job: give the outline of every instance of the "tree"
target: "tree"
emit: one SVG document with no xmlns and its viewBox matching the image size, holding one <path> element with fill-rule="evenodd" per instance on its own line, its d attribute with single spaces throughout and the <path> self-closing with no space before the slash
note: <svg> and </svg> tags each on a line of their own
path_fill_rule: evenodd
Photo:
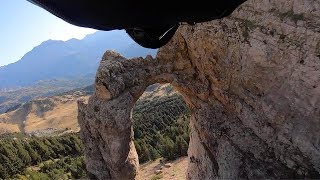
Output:
<svg viewBox="0 0 320 180">
<path fill-rule="evenodd" d="M 35 151 L 33 149 L 27 141 L 24 145 L 25 148 L 31 158 L 31 162 L 32 164 L 36 164 L 42 161 L 42 159 L 39 154 Z"/>
<path fill-rule="evenodd" d="M 176 153 L 180 156 L 186 156 L 188 151 L 188 143 L 184 140 L 182 136 L 178 136 L 176 139 L 175 148 L 176 149 Z"/>
<path fill-rule="evenodd" d="M 15 146 L 17 150 L 17 154 L 20 159 L 21 159 L 24 164 L 24 166 L 27 166 L 31 164 L 32 160 L 28 152 L 23 146 L 20 140 L 16 140 L 14 143 L 14 147 Z"/>
<path fill-rule="evenodd" d="M 10 177 L 10 175 L 7 171 L 7 169 L 3 166 L 2 165 L 2 164 L 0 164 L 0 179 L 6 179 Z M 1 162 L 2 163 L 4 163 L 4 160 L 1 160 Z M 1 159 L 1 156 L 0 158 Z"/>
<path fill-rule="evenodd" d="M 167 160 L 172 160 L 176 158 L 175 149 L 174 149 L 175 147 L 174 142 L 169 138 L 171 137 L 166 136 L 165 137 L 161 139 L 162 149 L 163 147 L 162 151 L 162 155 L 163 157 L 169 159 Z"/>
<path fill-rule="evenodd" d="M 137 141 L 136 144 L 137 144 L 136 147 L 137 152 L 139 156 L 139 162 L 142 163 L 149 161 L 151 159 L 149 150 L 147 146 L 147 143 L 143 140 L 141 141 Z"/>
<path fill-rule="evenodd" d="M 156 149 L 149 145 L 149 149 L 150 155 L 151 160 L 155 160 L 160 157 L 161 157 L 159 153 Z"/>
<path fill-rule="evenodd" d="M 30 142 L 31 147 L 33 147 L 36 152 L 40 155 L 42 160 L 46 160 L 50 159 L 50 156 L 51 154 L 47 145 L 42 142 L 41 139 L 36 139 Z"/>
<path fill-rule="evenodd" d="M 17 152 L 16 150 L 10 142 L 0 143 L 1 162 L 4 167 L 9 175 L 13 175 L 19 172 L 23 169 L 24 165 L 23 163 L 16 153 Z"/>
</svg>

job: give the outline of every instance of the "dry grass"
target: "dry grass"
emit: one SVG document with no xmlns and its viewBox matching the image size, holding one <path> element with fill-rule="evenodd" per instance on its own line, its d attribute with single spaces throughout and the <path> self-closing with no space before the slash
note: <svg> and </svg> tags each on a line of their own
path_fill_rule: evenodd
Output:
<svg viewBox="0 0 320 180">
<path fill-rule="evenodd" d="M 84 97 L 66 95 L 64 96 L 57 96 L 50 98 L 50 101 L 54 102 L 54 106 L 51 110 L 44 112 L 40 116 L 39 114 L 37 105 L 33 104 L 30 112 L 29 112 L 21 107 L 15 111 L 3 114 L 0 115 L 0 133 L 11 132 L 22 132 L 20 131 L 28 132 L 39 131 L 48 129 L 53 128 L 59 130 L 63 130 L 68 129 L 74 131 L 79 131 L 79 125 L 77 121 L 77 99 L 82 98 L 88 99 L 88 96 Z"/>
<path fill-rule="evenodd" d="M 156 170 L 157 170 L 161 169 L 162 164 L 161 164 L 159 159 L 155 161 L 146 163 L 141 165 L 140 166 L 139 175 L 138 173 L 137 179 L 140 180 L 162 179 L 165 180 L 185 180 L 186 178 L 186 171 L 188 164 L 188 159 L 187 157 L 183 157 L 171 162 L 168 162 L 172 164 L 172 167 L 167 168 L 163 166 L 162 168 L 162 173 L 161 173 L 157 175 Z"/>
<path fill-rule="evenodd" d="M 17 124 L 1 123 L 0 121 L 0 133 L 9 133 L 20 132 L 19 125 Z"/>
<path fill-rule="evenodd" d="M 44 130 L 50 128 L 64 129 L 68 128 L 77 131 L 79 130 L 79 126 L 77 120 L 77 105 L 76 101 L 72 101 L 64 104 L 59 103 L 56 106 L 53 110 L 44 113 L 43 117 L 41 117 L 37 116 L 35 112 L 30 113 L 27 117 L 27 119 L 25 125 L 25 131 L 27 132 L 31 132 L 37 130 Z"/>
<path fill-rule="evenodd" d="M 152 98 L 160 96 L 169 95 L 171 95 L 177 93 L 177 92 L 173 90 L 173 88 L 170 84 L 166 83 L 167 84 L 160 84 L 154 87 L 153 91 L 145 91 L 140 98 L 141 99 Z"/>
</svg>

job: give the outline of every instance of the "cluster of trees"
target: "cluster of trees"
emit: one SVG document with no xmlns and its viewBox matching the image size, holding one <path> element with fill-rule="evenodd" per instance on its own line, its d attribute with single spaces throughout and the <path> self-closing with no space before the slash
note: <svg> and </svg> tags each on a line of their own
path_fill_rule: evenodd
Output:
<svg viewBox="0 0 320 180">
<path fill-rule="evenodd" d="M 82 155 L 83 151 L 83 146 L 80 139 L 78 134 L 67 134 L 69 135 L 51 137 L 43 138 L 33 136 L 33 137 L 24 136 L 20 134 L 19 137 L 11 137 L 13 136 L 2 137 L 0 140 L 0 178 L 6 179 L 18 174 L 24 174 L 27 167 L 36 165 L 44 161 L 56 159 L 61 159 L 68 156 L 73 157 L 77 157 Z"/>
<path fill-rule="evenodd" d="M 68 157 L 60 159 L 53 160 L 49 160 L 45 162 L 40 164 L 40 170 L 36 171 L 31 170 L 27 169 L 23 175 L 17 174 L 19 175 L 15 175 L 15 178 L 20 179 L 34 179 L 34 180 L 38 179 L 42 180 L 61 179 L 78 179 L 87 177 L 87 172 L 85 166 L 84 159 L 83 155 L 79 157 Z"/>
<path fill-rule="evenodd" d="M 181 95 L 175 94 L 168 96 L 157 96 L 152 99 L 143 99 L 137 102 L 133 110 L 134 128 L 135 144 L 140 163 L 142 163 L 162 157 L 172 160 L 182 156 L 186 156 L 189 142 L 189 111 Z"/>
<path fill-rule="evenodd" d="M 87 176 L 83 156 L 83 147 L 78 133 L 74 133 L 61 136 L 43 137 L 30 136 L 21 134 L 10 134 L 0 137 L 0 179 L 14 178 L 25 179 L 79 179 Z M 142 163 L 162 157 L 170 160 L 187 155 L 189 139 L 189 111 L 183 99 L 180 95 L 175 94 L 168 96 L 157 96 L 153 98 L 146 98 L 138 101 L 133 109 L 135 144 L 139 157 L 140 163 Z M 33 170 L 29 167 L 38 167 L 38 170 Z"/>
</svg>

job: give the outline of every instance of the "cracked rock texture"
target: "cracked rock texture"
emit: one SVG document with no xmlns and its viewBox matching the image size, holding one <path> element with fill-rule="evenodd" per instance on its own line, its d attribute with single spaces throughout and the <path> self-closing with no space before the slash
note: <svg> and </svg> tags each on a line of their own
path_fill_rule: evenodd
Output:
<svg viewBox="0 0 320 180">
<path fill-rule="evenodd" d="M 314 0 L 249 0 L 236 10 L 230 17 L 192 26 L 181 26 L 170 43 L 160 49 L 156 58 L 150 56 L 143 58 L 126 59 L 114 52 L 108 51 L 104 54 L 96 76 L 96 91 L 87 103 L 79 102 L 79 121 L 81 128 L 81 136 L 84 142 L 87 167 L 94 177 L 101 179 L 134 179 L 138 171 L 138 160 L 133 141 L 132 120 L 129 115 L 134 104 L 148 86 L 157 83 L 171 83 L 184 97 L 192 111 L 190 120 L 191 134 L 188 154 L 190 160 L 187 175 L 187 179 L 217 179 L 254 178 L 320 178 L 320 1 Z"/>
</svg>

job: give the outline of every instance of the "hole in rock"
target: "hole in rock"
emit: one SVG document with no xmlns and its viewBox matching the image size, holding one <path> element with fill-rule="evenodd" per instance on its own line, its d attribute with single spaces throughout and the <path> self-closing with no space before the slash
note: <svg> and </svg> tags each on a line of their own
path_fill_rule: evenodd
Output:
<svg viewBox="0 0 320 180">
<path fill-rule="evenodd" d="M 159 166 L 164 165 L 166 161 L 171 161 L 173 165 L 187 155 L 189 140 L 189 135 L 190 131 L 189 124 L 189 110 L 181 94 L 174 90 L 174 88 L 169 84 L 155 84 L 148 87 L 136 103 L 132 110 L 132 117 L 134 121 L 134 142 L 139 158 L 139 162 L 142 167 L 145 162 L 155 163 Z"/>
</svg>

